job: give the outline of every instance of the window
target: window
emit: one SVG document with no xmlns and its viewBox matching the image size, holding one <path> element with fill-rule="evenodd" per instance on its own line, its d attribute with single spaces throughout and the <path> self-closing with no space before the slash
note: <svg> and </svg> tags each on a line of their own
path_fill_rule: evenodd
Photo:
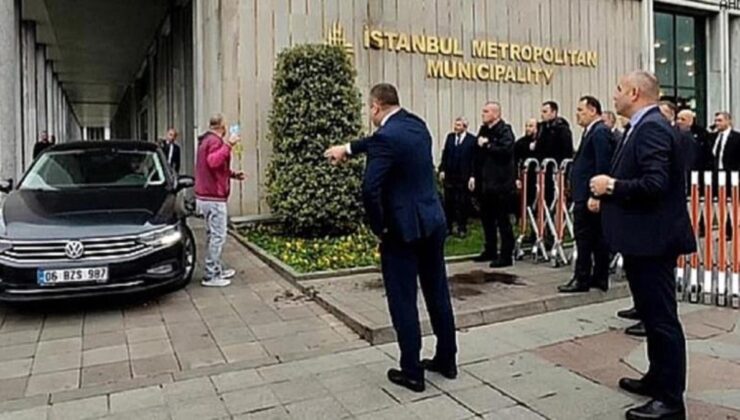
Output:
<svg viewBox="0 0 740 420">
<path fill-rule="evenodd" d="M 691 109 L 695 111 L 700 122 L 706 122 L 706 83 L 704 71 L 705 67 L 705 50 L 703 38 L 704 30 L 704 18 L 667 12 L 655 12 L 655 62 L 656 74 L 661 84 L 661 99 L 673 101 L 681 109 Z"/>
</svg>

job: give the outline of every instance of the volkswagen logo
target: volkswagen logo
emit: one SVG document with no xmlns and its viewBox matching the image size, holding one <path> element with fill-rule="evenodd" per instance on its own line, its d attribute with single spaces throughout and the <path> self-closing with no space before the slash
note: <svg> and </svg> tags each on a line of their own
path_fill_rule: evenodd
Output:
<svg viewBox="0 0 740 420">
<path fill-rule="evenodd" d="M 84 246 L 81 242 L 77 241 L 71 241 L 66 243 L 65 248 L 65 253 L 68 258 L 74 260 L 78 259 L 82 257 L 84 253 Z"/>
</svg>

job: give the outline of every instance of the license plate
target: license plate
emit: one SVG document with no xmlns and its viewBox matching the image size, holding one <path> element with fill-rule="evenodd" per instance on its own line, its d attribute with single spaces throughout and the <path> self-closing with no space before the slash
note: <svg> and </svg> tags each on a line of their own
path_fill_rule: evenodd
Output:
<svg viewBox="0 0 740 420">
<path fill-rule="evenodd" d="M 66 283 L 72 283 L 93 282 L 102 283 L 108 280 L 108 267 L 91 267 L 89 268 L 61 269 L 49 270 L 38 270 L 37 275 L 37 283 L 42 286 Z"/>
</svg>

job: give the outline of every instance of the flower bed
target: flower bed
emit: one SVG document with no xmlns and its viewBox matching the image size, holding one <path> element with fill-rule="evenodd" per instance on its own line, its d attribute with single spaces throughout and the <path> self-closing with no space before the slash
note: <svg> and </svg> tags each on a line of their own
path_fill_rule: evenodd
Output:
<svg viewBox="0 0 740 420">
<path fill-rule="evenodd" d="M 379 264 L 378 244 L 374 235 L 365 226 L 353 234 L 336 237 L 329 237 L 313 239 L 296 238 L 284 235 L 280 230 L 279 225 L 269 224 L 260 224 L 240 227 L 239 232 L 244 238 L 258 246 L 295 270 L 300 273 L 306 273 L 375 266 Z M 482 250 L 483 237 L 482 230 L 479 224 L 475 222 L 465 238 L 451 237 L 447 239 L 445 252 L 447 257 L 464 256 L 478 253 Z"/>
</svg>

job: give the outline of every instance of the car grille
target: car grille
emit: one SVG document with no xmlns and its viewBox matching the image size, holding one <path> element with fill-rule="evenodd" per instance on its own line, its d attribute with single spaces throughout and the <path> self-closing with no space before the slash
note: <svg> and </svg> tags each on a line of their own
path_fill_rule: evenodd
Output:
<svg viewBox="0 0 740 420">
<path fill-rule="evenodd" d="M 122 237 L 118 238 L 86 239 L 80 241 L 85 249 L 79 258 L 71 258 L 67 255 L 66 246 L 70 241 L 65 240 L 49 241 L 24 241 L 12 242 L 11 248 L 4 252 L 0 258 L 4 258 L 17 262 L 58 262 L 87 261 L 128 258 L 139 256 L 149 251 L 151 247 L 137 241 L 137 237 Z"/>
</svg>

